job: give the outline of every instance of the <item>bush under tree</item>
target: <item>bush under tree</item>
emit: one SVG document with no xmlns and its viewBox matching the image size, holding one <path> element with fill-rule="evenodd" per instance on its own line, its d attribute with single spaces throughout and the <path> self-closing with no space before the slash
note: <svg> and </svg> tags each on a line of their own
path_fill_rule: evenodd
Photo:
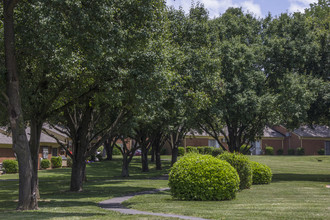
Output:
<svg viewBox="0 0 330 220">
<path fill-rule="evenodd" d="M 51 163 L 50 160 L 46 159 L 42 159 L 40 165 L 42 169 L 45 169 L 50 168 Z"/>
<path fill-rule="evenodd" d="M 238 153 L 232 153 L 226 152 L 218 156 L 219 159 L 227 161 L 230 164 L 235 168 L 240 178 L 240 185 L 239 187 L 241 190 L 250 188 L 252 184 L 252 172 L 251 165 L 249 160 L 245 155 Z"/>
<path fill-rule="evenodd" d="M 51 160 L 51 164 L 53 168 L 58 168 L 62 167 L 62 157 L 60 156 L 56 157 L 52 157 Z"/>
<path fill-rule="evenodd" d="M 208 155 L 202 155 L 194 153 L 190 153 L 178 160 L 171 169 L 169 176 L 169 186 L 173 197 L 177 199 L 186 200 L 229 200 L 235 198 L 237 192 L 239 188 L 239 177 L 236 170 L 227 162 Z"/>
</svg>

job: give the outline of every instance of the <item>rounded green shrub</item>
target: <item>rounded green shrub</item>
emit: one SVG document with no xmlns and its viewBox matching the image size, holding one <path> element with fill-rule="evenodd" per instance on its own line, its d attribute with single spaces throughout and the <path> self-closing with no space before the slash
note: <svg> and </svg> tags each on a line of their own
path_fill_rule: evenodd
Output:
<svg viewBox="0 0 330 220">
<path fill-rule="evenodd" d="M 4 172 L 7 173 L 17 173 L 18 171 L 18 161 L 16 160 L 4 160 L 2 164 Z"/>
<path fill-rule="evenodd" d="M 240 178 L 240 185 L 239 187 L 241 190 L 250 188 L 252 184 L 252 172 L 251 165 L 249 159 L 245 155 L 238 153 L 232 153 L 226 152 L 216 157 L 218 158 L 226 161 L 233 166 L 236 170 Z"/>
<path fill-rule="evenodd" d="M 204 147 L 200 146 L 198 146 L 197 149 L 200 154 L 204 154 Z"/>
<path fill-rule="evenodd" d="M 249 145 L 245 145 L 245 144 L 241 146 L 239 152 L 243 154 L 250 154 L 250 150 L 251 146 Z"/>
<path fill-rule="evenodd" d="M 62 167 L 62 157 L 58 156 L 59 157 L 52 157 L 51 160 L 51 164 L 53 168 L 58 168 Z"/>
<path fill-rule="evenodd" d="M 184 147 L 178 147 L 178 156 L 184 156 L 185 152 Z"/>
<path fill-rule="evenodd" d="M 316 152 L 320 155 L 325 155 L 325 151 L 324 148 L 322 148 Z"/>
<path fill-rule="evenodd" d="M 46 159 L 45 159 L 41 160 L 41 161 L 40 165 L 42 169 L 46 169 L 50 167 L 51 163 L 50 160 Z"/>
<path fill-rule="evenodd" d="M 270 167 L 266 165 L 254 161 L 250 161 L 253 172 L 253 184 L 268 184 L 271 182 L 272 178 L 272 173 Z"/>
<path fill-rule="evenodd" d="M 298 149 L 297 147 L 297 155 L 304 155 L 305 153 L 304 148 L 299 147 Z"/>
<path fill-rule="evenodd" d="M 295 149 L 291 148 L 289 148 L 288 151 L 288 155 L 295 155 Z"/>
<path fill-rule="evenodd" d="M 169 176 L 169 186 L 173 197 L 177 199 L 186 200 L 229 200 L 235 198 L 237 192 L 239 188 L 239 177 L 235 169 L 230 164 L 225 161 L 223 161 L 209 155 L 203 155 L 194 153 L 190 153 L 183 157 L 172 166 Z"/>
<path fill-rule="evenodd" d="M 277 155 L 283 155 L 284 151 L 284 150 L 280 148 L 280 149 L 277 150 Z"/>
<path fill-rule="evenodd" d="M 199 153 L 199 152 L 197 148 L 198 147 L 191 146 L 187 146 L 186 148 L 186 152 L 189 153 Z"/>
<path fill-rule="evenodd" d="M 274 148 L 270 146 L 266 146 L 265 149 L 265 154 L 268 155 L 274 155 Z"/>
<path fill-rule="evenodd" d="M 215 148 L 214 150 L 213 148 L 212 155 L 212 156 L 216 157 L 221 154 L 223 153 L 223 149 L 219 148 Z"/>
<path fill-rule="evenodd" d="M 214 147 L 206 146 L 204 148 L 204 154 L 211 155 L 212 155 L 212 152 L 215 148 Z"/>
<path fill-rule="evenodd" d="M 112 155 L 121 155 L 121 151 L 115 146 L 113 148 Z"/>
</svg>

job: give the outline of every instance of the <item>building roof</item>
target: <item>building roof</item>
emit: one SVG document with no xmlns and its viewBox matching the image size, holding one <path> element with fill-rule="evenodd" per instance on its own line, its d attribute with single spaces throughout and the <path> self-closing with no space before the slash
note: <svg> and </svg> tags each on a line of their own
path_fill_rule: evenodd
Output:
<svg viewBox="0 0 330 220">
<path fill-rule="evenodd" d="M 285 138 L 283 137 L 285 136 L 280 133 L 270 128 L 271 127 L 266 126 L 263 132 L 263 137 L 266 137 L 271 138 L 269 137 L 276 138 Z"/>
<path fill-rule="evenodd" d="M 302 126 L 299 128 L 294 130 L 293 132 L 298 135 L 302 137 L 318 137 L 325 138 L 330 137 L 330 127 L 326 126 L 315 125 L 311 127 L 309 126 Z"/>
</svg>

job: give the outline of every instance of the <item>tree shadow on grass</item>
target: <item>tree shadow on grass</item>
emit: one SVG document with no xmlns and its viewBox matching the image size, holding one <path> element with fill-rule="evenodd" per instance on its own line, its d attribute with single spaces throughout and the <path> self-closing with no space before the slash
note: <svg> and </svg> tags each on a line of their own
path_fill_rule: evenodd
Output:
<svg viewBox="0 0 330 220">
<path fill-rule="evenodd" d="M 305 181 L 322 182 L 329 182 L 330 184 L 330 175 L 320 174 L 294 174 L 286 173 L 284 174 L 273 174 L 272 182 L 289 181 Z"/>
<path fill-rule="evenodd" d="M 12 218 L 19 219 L 51 219 L 58 218 L 56 219 L 69 218 L 78 218 L 91 217 L 96 218 L 94 217 L 99 216 L 101 217 L 105 215 L 104 213 L 96 213 L 98 212 L 92 213 L 72 212 L 50 212 L 36 211 L 20 212 L 16 211 L 12 210 L 14 211 L 4 212 L 0 213 L 1 217 L 4 219 Z"/>
</svg>

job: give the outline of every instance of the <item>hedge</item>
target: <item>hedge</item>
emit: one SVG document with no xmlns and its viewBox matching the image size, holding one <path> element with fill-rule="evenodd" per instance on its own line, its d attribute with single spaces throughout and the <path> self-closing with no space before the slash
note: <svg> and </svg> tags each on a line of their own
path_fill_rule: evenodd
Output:
<svg viewBox="0 0 330 220">
<path fill-rule="evenodd" d="M 268 184 L 271 182 L 272 178 L 272 174 L 271 170 L 268 166 L 254 161 L 250 161 L 253 172 L 253 184 Z"/>
<path fill-rule="evenodd" d="M 226 152 L 218 156 L 219 159 L 227 161 L 230 164 L 235 168 L 240 178 L 240 185 L 239 187 L 241 190 L 250 188 L 252 184 L 252 172 L 251 165 L 249 159 L 245 155 L 238 153 L 232 153 Z"/>
<path fill-rule="evenodd" d="M 237 192 L 239 188 L 239 177 L 236 171 L 228 162 L 220 160 L 209 155 L 204 155 L 193 153 L 191 153 L 186 155 L 176 162 L 171 169 L 169 176 L 169 185 L 172 197 L 183 200 L 229 200 L 235 198 Z"/>
<path fill-rule="evenodd" d="M 265 154 L 268 155 L 274 155 L 274 148 L 270 146 L 266 146 L 265 149 Z"/>
<path fill-rule="evenodd" d="M 17 173 L 19 168 L 18 167 L 18 161 L 16 160 L 4 160 L 2 164 L 4 172 L 7 173 Z"/>
<path fill-rule="evenodd" d="M 45 169 L 50 168 L 51 163 L 50 160 L 46 159 L 42 159 L 40 164 L 41 168 Z"/>
<path fill-rule="evenodd" d="M 53 168 L 58 168 L 62 167 L 62 157 L 60 156 L 56 157 L 52 157 L 51 160 L 51 164 Z"/>
</svg>

